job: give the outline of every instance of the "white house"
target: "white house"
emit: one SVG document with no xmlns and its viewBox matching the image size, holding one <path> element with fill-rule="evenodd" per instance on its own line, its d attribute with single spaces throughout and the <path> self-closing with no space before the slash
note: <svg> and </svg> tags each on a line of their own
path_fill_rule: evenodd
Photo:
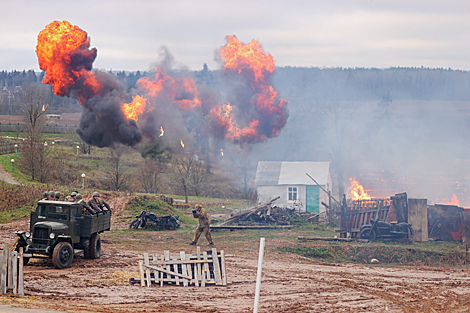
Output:
<svg viewBox="0 0 470 313">
<path fill-rule="evenodd" d="M 286 162 L 262 161 L 258 163 L 255 181 L 257 188 L 259 202 L 263 203 L 280 195 L 280 199 L 275 202 L 276 205 L 282 207 L 295 208 L 301 211 L 320 213 L 326 213 L 326 208 L 322 203 L 328 204 L 328 194 L 322 188 L 328 192 L 332 190 L 332 184 L 329 169 L 329 162 Z M 305 174 L 307 174 L 314 178 L 321 188 Z"/>
</svg>

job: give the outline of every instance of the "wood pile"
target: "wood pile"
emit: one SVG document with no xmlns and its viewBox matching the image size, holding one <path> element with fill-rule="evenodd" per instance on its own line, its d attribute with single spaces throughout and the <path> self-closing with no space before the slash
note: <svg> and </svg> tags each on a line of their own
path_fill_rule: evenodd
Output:
<svg viewBox="0 0 470 313">
<path fill-rule="evenodd" d="M 279 196 L 270 200 L 265 203 L 258 205 L 248 210 L 242 212 L 236 215 L 231 217 L 216 227 L 226 226 L 235 224 L 238 225 L 246 225 L 254 223 L 260 225 L 289 225 L 289 215 L 287 214 L 290 210 L 282 208 L 276 207 L 272 207 L 272 203 L 279 199 Z"/>
</svg>

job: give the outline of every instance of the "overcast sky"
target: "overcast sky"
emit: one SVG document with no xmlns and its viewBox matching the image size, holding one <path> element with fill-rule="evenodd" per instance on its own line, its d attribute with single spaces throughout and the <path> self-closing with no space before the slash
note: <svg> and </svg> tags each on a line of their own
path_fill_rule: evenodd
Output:
<svg viewBox="0 0 470 313">
<path fill-rule="evenodd" d="M 337 67 L 368 67 L 386 68 L 394 66 L 437 67 L 470 70 L 470 0 L 321 0 L 291 1 L 202 0 L 198 1 L 180 0 L 135 0 L 29 1 L 19 1 L 1 0 L 0 5 L 0 70 L 39 69 L 35 52 L 38 33 L 49 23 L 55 20 L 66 20 L 86 31 L 91 39 L 91 46 L 98 48 L 98 57 L 94 64 L 95 68 L 119 70 L 146 70 L 156 61 L 158 48 L 163 45 L 167 46 L 179 64 L 198 71 L 206 62 L 211 70 L 217 67 L 214 58 L 215 51 L 225 43 L 225 35 L 235 35 L 245 43 L 253 39 L 260 41 L 266 51 L 273 55 L 278 66 Z"/>
</svg>

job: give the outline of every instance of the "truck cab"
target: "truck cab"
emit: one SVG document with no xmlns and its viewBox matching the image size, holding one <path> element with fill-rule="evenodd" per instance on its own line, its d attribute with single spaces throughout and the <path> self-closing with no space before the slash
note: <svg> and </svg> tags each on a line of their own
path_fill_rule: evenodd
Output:
<svg viewBox="0 0 470 313">
<path fill-rule="evenodd" d="M 32 257 L 51 258 L 54 265 L 58 268 L 65 268 L 70 266 L 75 252 L 84 251 L 85 258 L 94 259 L 100 257 L 101 246 L 101 242 L 99 234 L 110 229 L 110 223 L 111 211 L 107 210 L 92 216 L 84 214 L 83 206 L 78 203 L 59 201 L 49 201 L 43 200 L 38 202 L 36 210 L 30 213 L 30 231 L 16 231 L 15 233 L 20 237 L 16 248 L 23 247 L 25 264 Z"/>
</svg>

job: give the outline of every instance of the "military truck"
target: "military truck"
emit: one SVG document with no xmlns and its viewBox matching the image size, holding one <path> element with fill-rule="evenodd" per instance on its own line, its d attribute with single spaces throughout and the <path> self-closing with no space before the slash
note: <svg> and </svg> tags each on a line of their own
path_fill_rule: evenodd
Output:
<svg viewBox="0 0 470 313">
<path fill-rule="evenodd" d="M 16 249 L 23 247 L 24 251 L 24 264 L 27 264 L 30 258 L 51 258 L 54 266 L 61 269 L 69 267 L 73 259 L 73 254 L 83 250 L 85 258 L 92 259 L 100 258 L 101 246 L 100 233 L 110 230 L 110 222 L 111 212 L 107 210 L 92 216 L 84 214 L 83 206 L 78 203 L 59 201 L 50 201 L 42 200 L 38 202 L 36 210 L 30 213 L 30 231 L 14 231 L 19 237 Z"/>
</svg>

